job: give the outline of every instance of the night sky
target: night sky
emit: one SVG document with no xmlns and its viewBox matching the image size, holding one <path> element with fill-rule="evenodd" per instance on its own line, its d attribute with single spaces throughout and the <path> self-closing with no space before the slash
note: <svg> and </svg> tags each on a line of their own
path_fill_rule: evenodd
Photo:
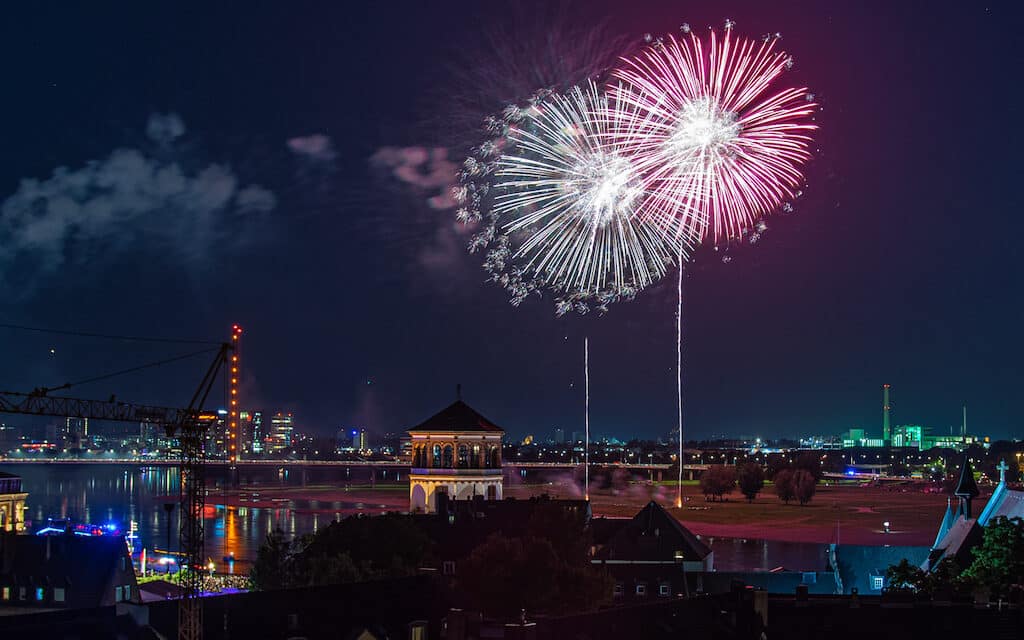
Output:
<svg viewBox="0 0 1024 640">
<path fill-rule="evenodd" d="M 439 188 L 427 172 L 403 181 L 384 147 L 446 147 L 453 162 L 475 136 L 476 104 L 509 99 L 487 83 L 531 83 L 534 60 L 496 61 L 497 52 L 526 50 L 549 35 L 530 7 L 487 2 L 293 3 L 234 2 L 221 6 L 63 4 L 4 16 L 0 45 L 5 91 L 0 128 L 0 322 L 125 335 L 226 340 L 232 322 L 243 324 L 243 406 L 295 412 L 298 428 L 325 434 L 355 424 L 377 433 L 406 429 L 452 401 L 459 382 L 469 403 L 517 437 L 583 429 L 583 336 L 591 337 L 592 430 L 624 438 L 665 436 L 675 425 L 675 276 L 605 314 L 555 318 L 552 301 L 532 299 L 515 309 L 467 253 L 452 211 L 438 208 Z M 552 34 L 603 30 L 632 44 L 690 22 L 697 29 L 734 19 L 742 36 L 779 31 L 796 62 L 791 81 L 809 86 L 823 106 L 814 161 L 807 168 L 807 191 L 792 214 L 774 216 L 757 246 L 698 252 L 685 281 L 687 436 L 832 434 L 857 425 L 880 432 L 882 382 L 894 385 L 895 423 L 918 423 L 945 432 L 960 421 L 961 402 L 969 405 L 969 431 L 998 438 L 1020 436 L 1021 227 L 1020 22 L 1012 3 L 822 3 L 634 2 L 568 4 Z M 0 329 L 0 389 L 21 390 L 78 380 L 199 349 L 195 346 L 98 340 Z M 205 355 L 148 372 L 75 387 L 66 394 L 183 405 L 207 364 Z"/>
</svg>

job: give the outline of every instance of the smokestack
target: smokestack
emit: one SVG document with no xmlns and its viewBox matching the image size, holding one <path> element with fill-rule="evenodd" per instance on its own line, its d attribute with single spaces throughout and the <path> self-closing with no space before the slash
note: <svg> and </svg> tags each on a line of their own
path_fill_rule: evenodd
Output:
<svg viewBox="0 0 1024 640">
<path fill-rule="evenodd" d="M 891 384 L 883 384 L 883 430 L 882 438 L 884 443 L 888 445 L 890 441 L 890 427 L 891 411 L 890 394 Z"/>
</svg>

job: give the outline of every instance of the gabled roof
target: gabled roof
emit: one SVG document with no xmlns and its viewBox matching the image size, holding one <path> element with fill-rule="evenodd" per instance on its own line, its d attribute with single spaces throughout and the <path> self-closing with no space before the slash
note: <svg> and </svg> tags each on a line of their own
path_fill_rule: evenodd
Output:
<svg viewBox="0 0 1024 640">
<path fill-rule="evenodd" d="M 970 552 L 972 548 L 981 543 L 983 535 L 982 530 L 975 518 L 958 518 L 944 536 L 930 552 L 926 560 L 921 566 L 922 570 L 929 571 L 934 570 L 943 559 L 952 559 L 962 568 L 966 568 L 972 558 Z"/>
<path fill-rule="evenodd" d="M 1000 516 L 1010 518 L 1019 517 L 1024 518 L 1024 491 L 1010 490 L 1005 483 L 1000 483 L 978 518 L 978 524 L 983 527 L 988 525 L 991 520 Z"/>
<path fill-rule="evenodd" d="M 408 430 L 410 432 L 425 432 L 436 431 L 441 432 L 458 431 L 498 433 L 505 433 L 502 429 L 486 418 L 461 400 L 458 400 L 420 424 Z"/>
<path fill-rule="evenodd" d="M 682 552 L 682 560 L 689 562 L 703 560 L 712 551 L 662 507 L 651 500 L 631 521 L 623 526 L 610 539 L 600 555 L 608 560 L 651 561 L 677 561 L 677 552 Z"/>
<path fill-rule="evenodd" d="M 954 495 L 971 498 L 977 497 L 980 492 L 975 481 L 972 467 L 967 454 L 965 452 L 960 477 Z"/>
</svg>

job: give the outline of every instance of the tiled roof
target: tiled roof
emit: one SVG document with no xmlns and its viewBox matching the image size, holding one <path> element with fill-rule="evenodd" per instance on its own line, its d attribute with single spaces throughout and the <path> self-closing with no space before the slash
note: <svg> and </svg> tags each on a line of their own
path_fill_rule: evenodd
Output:
<svg viewBox="0 0 1024 640">
<path fill-rule="evenodd" d="M 499 427 L 461 400 L 458 400 L 420 424 L 410 429 L 409 432 L 438 431 L 458 431 L 504 433 L 504 430 Z"/>
</svg>

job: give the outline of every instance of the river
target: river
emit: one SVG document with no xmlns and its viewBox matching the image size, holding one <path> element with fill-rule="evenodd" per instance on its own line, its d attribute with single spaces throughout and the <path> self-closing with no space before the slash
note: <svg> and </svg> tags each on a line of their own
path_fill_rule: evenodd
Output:
<svg viewBox="0 0 1024 640">
<path fill-rule="evenodd" d="M 133 520 L 137 526 L 138 543 L 150 553 L 168 546 L 168 523 L 170 527 L 170 550 L 177 550 L 178 511 L 177 502 L 178 470 L 173 467 L 147 467 L 136 465 L 0 464 L 0 470 L 21 476 L 28 496 L 25 520 L 33 531 L 45 525 L 48 518 L 64 518 L 97 525 L 112 523 L 126 531 Z M 221 573 L 247 573 L 266 534 L 277 528 L 292 536 L 313 532 L 337 518 L 357 513 L 375 513 L 394 508 L 394 503 L 380 504 L 362 494 L 352 500 L 329 501 L 301 498 L 278 498 L 273 506 L 245 506 L 236 500 L 223 500 L 228 483 L 227 469 L 210 466 L 207 471 L 208 494 L 205 521 L 205 553 Z M 782 565 L 788 570 L 811 571 L 825 569 L 825 545 L 820 544 L 717 537 L 702 539 L 715 553 L 715 568 L 722 571 L 769 570 Z M 298 490 L 310 485 L 343 487 L 347 484 L 366 482 L 364 468 L 328 467 L 309 470 L 241 467 L 238 481 L 243 496 L 263 490 L 294 488 Z M 175 504 L 169 514 L 165 507 L 167 503 Z"/>
</svg>

